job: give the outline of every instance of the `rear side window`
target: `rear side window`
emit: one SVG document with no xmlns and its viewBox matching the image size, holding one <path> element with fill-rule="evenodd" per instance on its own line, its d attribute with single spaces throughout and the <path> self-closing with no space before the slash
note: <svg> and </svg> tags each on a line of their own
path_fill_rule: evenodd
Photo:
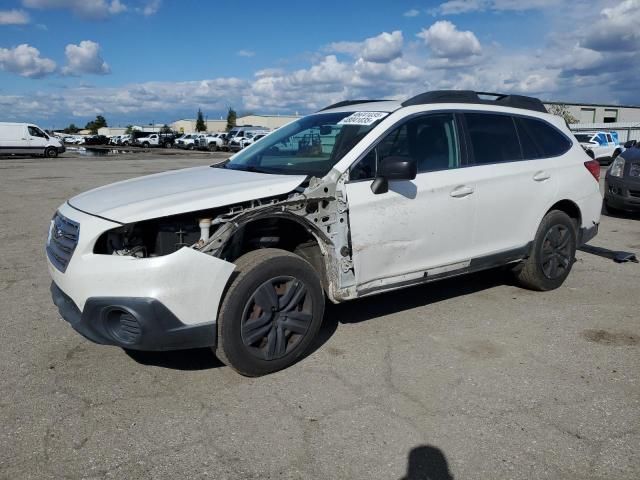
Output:
<svg viewBox="0 0 640 480">
<path fill-rule="evenodd" d="M 514 122 L 511 116 L 505 115 L 485 113 L 465 113 L 465 117 L 470 139 L 475 164 L 489 164 L 522 160 L 522 154 Z"/>
<path fill-rule="evenodd" d="M 544 121 L 532 118 L 516 117 L 515 119 L 525 160 L 554 157 L 561 155 L 568 151 L 571 147 L 572 143 L 568 138 L 555 128 Z"/>
</svg>

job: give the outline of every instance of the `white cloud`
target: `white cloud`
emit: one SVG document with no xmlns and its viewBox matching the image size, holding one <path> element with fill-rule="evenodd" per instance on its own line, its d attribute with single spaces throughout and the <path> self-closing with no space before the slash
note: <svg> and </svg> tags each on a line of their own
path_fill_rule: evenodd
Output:
<svg viewBox="0 0 640 480">
<path fill-rule="evenodd" d="M 10 10 L 0 10 L 0 25 L 20 25 L 29 24 L 30 20 L 28 13 L 23 10 L 14 9 Z"/>
<path fill-rule="evenodd" d="M 149 0 L 146 4 L 142 10 L 143 15 L 148 16 L 149 16 L 153 15 L 157 13 L 161 5 L 161 0 Z"/>
<path fill-rule="evenodd" d="M 432 25 L 428 29 L 424 29 L 416 35 L 423 39 L 435 56 L 456 59 L 479 55 L 482 51 L 481 45 L 474 33 L 470 31 L 459 31 L 455 25 L 448 21 L 438 21 Z"/>
<path fill-rule="evenodd" d="M 364 43 L 364 47 L 362 53 L 362 58 L 366 61 L 380 63 L 386 63 L 402 56 L 403 36 L 401 31 L 394 31 L 391 33 L 384 32 L 377 36 L 366 39 Z"/>
<path fill-rule="evenodd" d="M 387 63 L 402 56 L 403 40 L 403 35 L 401 31 L 397 30 L 390 33 L 384 32 L 374 37 L 368 38 L 361 42 L 335 42 L 329 45 L 325 48 L 328 52 L 343 53 L 356 57 L 360 57 L 366 61 L 380 63 Z"/>
<path fill-rule="evenodd" d="M 127 6 L 118 0 L 112 0 L 108 7 L 108 12 L 111 14 L 116 14 L 121 13 L 127 10 Z"/>
<path fill-rule="evenodd" d="M 41 57 L 39 50 L 27 44 L 22 44 L 12 49 L 0 48 L 0 69 L 6 71 L 30 78 L 40 78 L 52 73 L 56 70 L 56 63 L 50 59 Z"/>
<path fill-rule="evenodd" d="M 62 73 L 66 75 L 78 75 L 83 73 L 105 75 L 111 72 L 109 65 L 103 59 L 100 54 L 100 47 L 98 43 L 88 40 L 83 40 L 79 45 L 69 44 L 65 47 L 65 54 L 67 58 L 67 65 L 62 69 Z"/>
<path fill-rule="evenodd" d="M 255 56 L 255 52 L 254 51 L 242 49 L 242 50 L 237 51 L 237 55 L 243 57 L 251 57 Z"/>
<path fill-rule="evenodd" d="M 41 9 L 66 9 L 71 10 L 74 14 L 87 19 L 104 19 L 112 15 L 118 14 L 127 10 L 127 6 L 119 0 L 22 0 L 23 5 L 28 8 Z"/>
<path fill-rule="evenodd" d="M 404 12 L 403 16 L 408 17 L 416 17 L 420 15 L 420 11 L 416 9 L 411 9 L 405 12 Z"/>
</svg>

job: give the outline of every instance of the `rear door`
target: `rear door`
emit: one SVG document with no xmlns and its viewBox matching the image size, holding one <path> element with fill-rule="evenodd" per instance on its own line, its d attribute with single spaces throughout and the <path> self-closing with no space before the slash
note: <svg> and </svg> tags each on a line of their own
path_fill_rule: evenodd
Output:
<svg viewBox="0 0 640 480">
<path fill-rule="evenodd" d="M 462 154 L 458 139 L 459 125 L 453 113 L 435 113 L 420 115 L 405 121 L 393 129 L 363 158 L 351 168 L 347 191 L 352 249 L 358 293 L 364 294 L 393 285 L 416 282 L 428 277 L 464 268 L 469 264 L 475 209 L 475 188 L 472 172 L 464 167 Z M 374 195 L 371 188 L 378 163 L 386 156 L 414 157 L 418 165 L 418 175 L 412 181 L 389 181 L 389 192 Z"/>
<path fill-rule="evenodd" d="M 506 255 L 524 251 L 534 235 L 541 218 L 556 196 L 559 174 L 557 157 L 570 148 L 571 141 L 546 122 L 531 117 L 484 112 L 468 112 L 464 115 L 473 164 L 470 168 L 476 172 L 478 210 L 474 232 L 474 257 L 484 257 L 497 254 Z"/>
</svg>

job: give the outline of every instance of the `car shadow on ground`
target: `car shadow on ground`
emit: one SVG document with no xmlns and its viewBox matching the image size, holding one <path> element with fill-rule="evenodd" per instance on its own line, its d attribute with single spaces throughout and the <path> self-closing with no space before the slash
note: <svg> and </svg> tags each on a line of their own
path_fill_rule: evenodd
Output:
<svg viewBox="0 0 640 480">
<path fill-rule="evenodd" d="M 382 316 L 403 311 L 480 291 L 512 282 L 512 277 L 501 268 L 413 287 L 356 300 L 337 305 L 332 304 L 327 300 L 323 324 L 317 337 L 303 358 L 312 354 L 328 341 L 336 331 L 339 324 L 358 323 Z M 131 359 L 143 365 L 186 371 L 207 370 L 225 366 L 209 348 L 158 352 L 130 350 L 123 350 Z"/>
<path fill-rule="evenodd" d="M 199 348 L 197 349 L 165 351 L 160 352 L 129 350 L 123 350 L 131 359 L 143 365 L 160 367 L 170 369 L 188 371 L 207 370 L 225 366 L 215 355 L 212 349 L 208 348 Z"/>
<path fill-rule="evenodd" d="M 397 313 L 446 300 L 467 295 L 501 285 L 512 285 L 514 281 L 513 277 L 503 267 L 407 288 L 359 299 L 336 305 L 327 301 L 323 324 L 318 336 L 307 355 L 311 354 L 318 349 L 332 337 L 340 324 L 353 324 L 362 322 L 386 315 Z"/>
<path fill-rule="evenodd" d="M 626 251 L 616 251 L 601 247 L 594 246 L 586 244 L 577 249 L 583 252 L 606 258 L 618 263 L 622 263 L 629 262 L 638 263 L 638 259 L 635 253 Z"/>
</svg>

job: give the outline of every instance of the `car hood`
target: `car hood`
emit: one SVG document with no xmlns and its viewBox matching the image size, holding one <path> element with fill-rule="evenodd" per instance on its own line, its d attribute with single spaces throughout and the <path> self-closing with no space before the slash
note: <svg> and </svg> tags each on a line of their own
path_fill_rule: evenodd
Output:
<svg viewBox="0 0 640 480">
<path fill-rule="evenodd" d="M 154 218 L 224 206 L 277 195 L 289 193 L 301 184 L 307 177 L 298 175 L 276 175 L 250 172 L 205 166 L 171 171 L 127 180 L 94 189 L 76 196 L 69 200 L 70 206 L 87 213 L 122 223 L 130 223 Z"/>
</svg>

